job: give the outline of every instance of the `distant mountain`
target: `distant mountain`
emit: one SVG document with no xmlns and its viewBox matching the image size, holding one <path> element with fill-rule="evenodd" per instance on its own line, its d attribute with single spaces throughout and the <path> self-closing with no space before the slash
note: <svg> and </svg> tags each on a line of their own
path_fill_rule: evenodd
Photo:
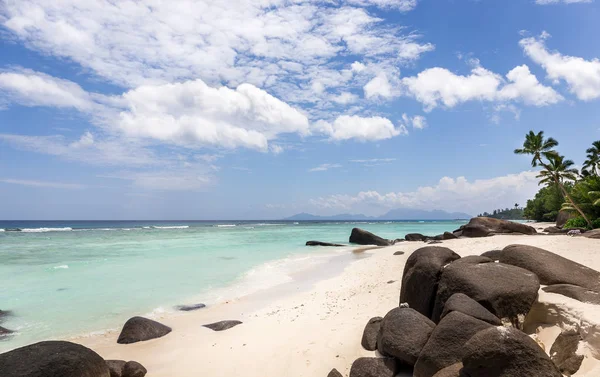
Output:
<svg viewBox="0 0 600 377">
<path fill-rule="evenodd" d="M 396 209 L 390 211 L 383 215 L 378 217 L 371 217 L 360 214 L 342 214 L 331 216 L 319 216 L 306 213 L 302 213 L 283 219 L 290 221 L 340 221 L 381 220 L 444 220 L 469 219 L 474 217 L 468 214 L 459 212 L 454 212 L 450 213 L 442 210 L 435 210 L 431 211 L 415 209 Z"/>
</svg>

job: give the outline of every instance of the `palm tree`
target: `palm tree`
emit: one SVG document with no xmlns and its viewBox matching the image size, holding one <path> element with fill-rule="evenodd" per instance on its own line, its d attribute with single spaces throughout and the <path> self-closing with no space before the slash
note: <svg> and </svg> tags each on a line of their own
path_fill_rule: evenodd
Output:
<svg viewBox="0 0 600 377">
<path fill-rule="evenodd" d="M 540 183 L 550 184 L 554 183 L 560 188 L 571 207 L 564 209 L 573 209 L 580 213 L 591 229 L 592 226 L 591 222 L 582 210 L 573 200 L 571 196 L 564 187 L 563 180 L 576 180 L 577 170 L 570 167 L 574 164 L 571 160 L 564 160 L 564 157 L 559 155 L 554 149 L 559 143 L 553 138 L 544 139 L 544 131 L 536 133 L 529 131 L 523 144 L 523 148 L 515 149 L 514 154 L 527 154 L 533 156 L 531 163 L 532 167 L 541 166 L 545 169 L 537 176 L 542 179 Z M 542 158 L 549 160 L 546 164 Z"/>
<path fill-rule="evenodd" d="M 515 203 L 515 209 L 518 209 L 519 205 L 518 203 Z"/>
<path fill-rule="evenodd" d="M 592 143 L 592 147 L 586 150 L 586 153 L 588 153 L 586 161 L 584 163 L 583 168 L 591 173 L 591 174 L 598 175 L 599 171 L 600 161 L 600 140 L 599 140 Z"/>
</svg>

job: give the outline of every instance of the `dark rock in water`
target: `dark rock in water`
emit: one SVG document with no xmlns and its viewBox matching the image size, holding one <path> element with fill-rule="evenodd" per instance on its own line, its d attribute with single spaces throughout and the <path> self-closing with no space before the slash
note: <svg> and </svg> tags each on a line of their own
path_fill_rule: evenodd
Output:
<svg viewBox="0 0 600 377">
<path fill-rule="evenodd" d="M 202 303 L 197 303 L 199 304 L 187 305 L 179 305 L 174 308 L 181 311 L 192 311 L 204 308 L 206 307 L 206 305 Z"/>
<path fill-rule="evenodd" d="M 128 344 L 158 338 L 166 335 L 172 331 L 172 329 L 158 322 L 142 317 L 131 317 L 125 324 L 116 343 L 123 344 Z"/>
<path fill-rule="evenodd" d="M 463 358 L 463 373 L 470 377 L 562 377 L 562 375 L 550 359 L 535 341 L 522 332 L 516 329 L 498 326 L 490 328 L 479 332 L 466 343 Z"/>
<path fill-rule="evenodd" d="M 600 239 L 600 229 L 595 229 L 585 233 L 583 236 L 588 238 L 595 239 Z"/>
<path fill-rule="evenodd" d="M 407 241 L 426 241 L 430 239 L 430 237 L 417 233 L 406 234 L 405 239 Z"/>
<path fill-rule="evenodd" d="M 461 371 L 463 367 L 462 363 L 460 362 L 455 364 L 454 364 L 443 369 L 437 372 L 433 377 L 461 377 Z"/>
<path fill-rule="evenodd" d="M 5 231 L 8 232 L 20 232 L 23 230 L 19 228 L 6 228 Z"/>
<path fill-rule="evenodd" d="M 581 335 L 576 331 L 563 331 L 556 339 L 550 350 L 551 359 L 558 368 L 561 373 L 569 376 L 576 373 L 579 369 L 585 356 L 576 354 L 579 344 L 582 339 Z"/>
<path fill-rule="evenodd" d="M 498 263 L 451 263 L 444 270 L 440 278 L 432 316 L 435 323 L 439 320 L 445 304 L 454 293 L 462 293 L 470 297 L 479 303 L 499 318 L 508 320 L 516 327 L 521 328 L 524 317 L 530 310 L 537 298 L 540 285 L 537 276 L 530 271 L 514 266 Z"/>
<path fill-rule="evenodd" d="M 122 373 L 122 377 L 143 377 L 146 375 L 147 371 L 145 367 L 144 367 L 139 363 L 135 361 L 129 361 L 123 366 Z"/>
<path fill-rule="evenodd" d="M 467 237 L 485 237 L 496 234 L 512 234 L 510 233 L 532 235 L 538 232 L 532 227 L 524 224 L 512 222 L 510 221 L 484 217 L 477 217 L 470 220 L 468 224 L 466 224 L 462 230 L 462 236 Z"/>
<path fill-rule="evenodd" d="M 445 240 L 457 239 L 459 237 L 455 234 L 450 232 L 444 232 L 442 236 L 442 239 Z"/>
<path fill-rule="evenodd" d="M 349 377 L 394 377 L 397 369 L 396 361 L 391 358 L 381 358 L 363 357 L 354 361 L 351 367 Z"/>
<path fill-rule="evenodd" d="M 375 351 L 377 348 L 377 340 L 381 325 L 382 317 L 375 317 L 370 319 L 364 329 L 362 338 L 361 343 L 362 347 L 370 351 Z"/>
<path fill-rule="evenodd" d="M 0 326 L 0 339 L 4 337 L 8 336 L 14 333 L 14 331 L 10 330 Z"/>
<path fill-rule="evenodd" d="M 335 247 L 341 247 L 346 245 L 330 243 L 318 241 L 307 241 L 306 244 L 306 246 L 316 246 Z"/>
<path fill-rule="evenodd" d="M 431 318 L 433 308 L 439 279 L 444 266 L 451 262 L 461 257 L 448 248 L 432 246 L 428 246 L 419 249 L 412 253 L 406 262 L 403 274 L 400 297 L 400 304 L 406 303 L 412 308 L 429 318 Z"/>
<path fill-rule="evenodd" d="M 563 228 L 568 220 L 574 218 L 578 216 L 578 214 L 574 212 L 566 211 L 559 211 L 556 222 L 556 227 L 561 228 Z"/>
<path fill-rule="evenodd" d="M 397 256 L 399 255 L 403 255 L 406 253 L 403 251 L 398 251 L 393 254 L 393 255 Z"/>
<path fill-rule="evenodd" d="M 377 345 L 379 352 L 383 355 L 394 357 L 403 363 L 411 366 L 414 365 L 421 351 L 427 342 L 435 326 L 433 322 L 414 309 L 398 307 L 393 309 L 387 313 L 382 322 L 377 341 Z"/>
<path fill-rule="evenodd" d="M 461 293 L 454 293 L 446 302 L 440 318 L 443 319 L 448 314 L 454 311 L 460 312 L 493 325 L 502 325 L 502 321 L 477 302 L 466 295 Z"/>
<path fill-rule="evenodd" d="M 426 344 L 422 350 L 415 365 L 414 372 L 414 377 L 427 377 L 432 376 L 439 371 L 445 368 L 461 361 L 463 356 L 464 346 L 471 337 L 482 330 L 492 327 L 489 323 L 477 319 L 457 311 L 453 311 L 444 317 L 435 328 Z"/>
<path fill-rule="evenodd" d="M 237 320 L 226 320 L 218 322 L 209 324 L 203 326 L 208 328 L 214 331 L 223 331 L 231 328 L 236 326 L 240 324 L 242 324 L 242 322 Z"/>
<path fill-rule="evenodd" d="M 494 261 L 498 261 L 499 260 L 502 253 L 502 250 L 492 250 L 490 251 L 484 252 L 481 256 L 489 258 Z"/>
<path fill-rule="evenodd" d="M 600 290 L 600 272 L 543 249 L 526 245 L 509 245 L 503 249 L 500 259 L 501 263 L 517 266 L 528 270 L 536 274 L 543 285 L 566 284 L 570 284 L 594 290 Z"/>
<path fill-rule="evenodd" d="M 328 377 L 343 377 L 343 376 L 337 369 L 333 368 L 329 373 L 327 376 Z"/>
<path fill-rule="evenodd" d="M 0 355 L 0 369 L 3 377 L 110 377 L 110 371 L 104 360 L 92 350 L 77 344 L 61 341 L 44 341 L 13 350 Z"/>
<path fill-rule="evenodd" d="M 122 360 L 106 360 L 106 363 L 109 369 L 110 373 L 110 377 L 123 377 L 122 371 L 126 363 L 126 361 Z"/>
<path fill-rule="evenodd" d="M 430 245 L 435 244 L 442 244 L 443 242 L 439 240 L 431 240 L 433 241 L 429 241 L 426 243 Z"/>
<path fill-rule="evenodd" d="M 389 240 L 384 239 L 372 233 L 358 228 L 353 228 L 349 240 L 350 244 L 351 243 L 363 245 L 391 246 L 393 243 Z"/>
<path fill-rule="evenodd" d="M 553 293 L 560 294 L 567 297 L 572 298 L 579 301 L 593 304 L 600 305 L 600 293 L 595 291 L 589 290 L 585 288 L 574 285 L 568 284 L 558 284 L 554 285 L 550 285 L 542 288 L 542 290 L 549 293 Z"/>
</svg>

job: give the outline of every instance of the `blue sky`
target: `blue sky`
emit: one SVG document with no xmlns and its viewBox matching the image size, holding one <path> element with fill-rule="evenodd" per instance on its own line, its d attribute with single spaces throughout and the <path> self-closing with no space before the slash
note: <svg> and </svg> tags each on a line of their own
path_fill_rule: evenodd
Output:
<svg viewBox="0 0 600 377">
<path fill-rule="evenodd" d="M 600 46 L 595 39 L 600 33 L 600 3 L 569 0 L 374 0 L 330 1 L 237 0 L 223 3 L 199 0 L 118 2 L 70 0 L 6 0 L 0 6 L 0 191 L 3 198 L 0 215 L 4 219 L 224 219 L 279 218 L 301 212 L 320 214 L 355 213 L 378 215 L 394 208 L 442 209 L 473 214 L 524 202 L 537 191 L 537 183 L 525 157 L 512 155 L 528 130 L 543 130 L 560 141 L 559 151 L 581 165 L 586 147 L 600 137 Z"/>
</svg>

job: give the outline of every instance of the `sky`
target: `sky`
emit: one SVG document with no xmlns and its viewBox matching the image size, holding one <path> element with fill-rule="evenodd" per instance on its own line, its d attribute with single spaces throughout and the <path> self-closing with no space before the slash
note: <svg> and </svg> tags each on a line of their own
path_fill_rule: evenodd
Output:
<svg viewBox="0 0 600 377">
<path fill-rule="evenodd" d="M 343 213 L 382 214 L 393 208 L 437 209 L 475 214 L 525 203 L 539 188 L 528 158 L 512 154 L 529 130 L 542 131 L 560 141 L 558 150 L 580 165 L 591 142 L 600 138 L 600 2 L 591 0 L 228 0 L 120 1 L 94 0 L 2 0 L 0 10 L 0 219 L 276 219 L 302 212 L 324 215 Z"/>
</svg>

